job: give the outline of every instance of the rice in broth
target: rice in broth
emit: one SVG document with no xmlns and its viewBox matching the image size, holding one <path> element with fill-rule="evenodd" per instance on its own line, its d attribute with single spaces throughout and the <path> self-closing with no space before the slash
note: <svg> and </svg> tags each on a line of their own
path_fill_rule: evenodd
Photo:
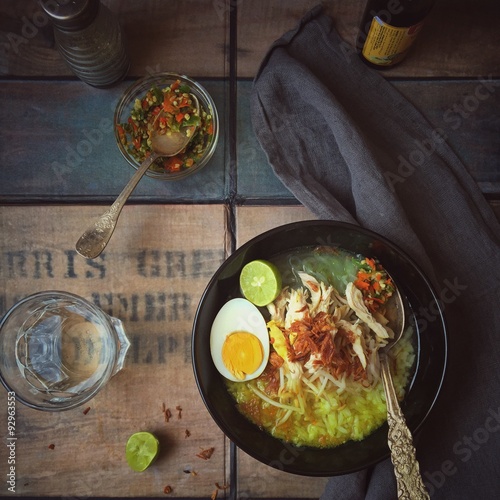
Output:
<svg viewBox="0 0 500 500">
<path fill-rule="evenodd" d="M 390 278 L 376 261 L 333 247 L 309 247 L 276 257 L 274 261 L 282 274 L 284 288 L 276 300 L 268 306 L 270 318 L 268 324 L 271 346 L 269 362 L 263 374 L 254 380 L 242 382 L 226 382 L 229 391 L 236 401 L 239 411 L 251 421 L 275 437 L 299 446 L 334 447 L 351 440 L 358 441 L 364 439 L 386 421 L 385 395 L 379 372 L 378 350 L 387 344 L 393 334 L 387 323 L 386 301 L 392 296 L 393 287 Z M 403 398 L 411 376 L 414 363 L 413 329 L 410 325 L 396 347 L 390 351 L 394 385 L 399 399 Z"/>
</svg>

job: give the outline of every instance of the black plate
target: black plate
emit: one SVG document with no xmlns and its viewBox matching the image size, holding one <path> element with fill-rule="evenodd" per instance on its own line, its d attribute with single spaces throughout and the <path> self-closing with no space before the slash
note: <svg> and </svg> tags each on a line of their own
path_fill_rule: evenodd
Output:
<svg viewBox="0 0 500 500">
<path fill-rule="evenodd" d="M 389 456 L 386 424 L 360 442 L 350 441 L 336 448 L 320 449 L 309 447 L 297 447 L 274 438 L 250 422 L 238 412 L 233 399 L 226 390 L 223 378 L 218 372 L 212 362 L 209 345 L 211 325 L 221 307 L 237 293 L 240 271 L 247 262 L 256 259 L 268 259 L 282 252 L 304 246 L 317 245 L 337 246 L 370 257 L 377 257 L 392 276 L 407 299 L 413 314 L 417 332 L 418 352 L 415 374 L 410 388 L 401 406 L 412 434 L 419 430 L 433 406 L 440 391 L 445 371 L 447 355 L 447 344 L 445 324 L 439 301 L 428 280 L 410 258 L 391 242 L 375 233 L 354 225 L 332 221 L 304 221 L 279 227 L 262 234 L 243 245 L 222 264 L 209 283 L 201 299 L 195 318 L 192 336 L 192 358 L 195 376 L 201 396 L 210 414 L 226 436 L 245 452 L 259 461 L 277 469 L 296 474 L 311 476 L 332 476 L 354 472 L 373 465 Z"/>
</svg>

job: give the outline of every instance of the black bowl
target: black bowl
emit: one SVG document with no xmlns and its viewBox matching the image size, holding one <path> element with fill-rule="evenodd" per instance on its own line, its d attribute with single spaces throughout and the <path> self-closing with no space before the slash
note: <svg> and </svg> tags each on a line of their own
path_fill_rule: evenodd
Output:
<svg viewBox="0 0 500 500">
<path fill-rule="evenodd" d="M 239 296 L 239 275 L 242 268 L 249 261 L 260 258 L 267 259 L 285 251 L 304 246 L 317 245 L 337 246 L 366 256 L 377 257 L 397 283 L 410 308 L 417 335 L 417 356 L 415 372 L 409 389 L 401 406 L 410 430 L 414 435 L 421 427 L 438 397 L 445 371 L 447 355 L 447 342 L 444 318 L 439 301 L 428 280 L 408 256 L 395 245 L 378 234 L 351 224 L 329 221 L 305 221 L 285 225 L 261 234 L 242 246 L 223 263 L 211 280 L 202 297 L 195 317 L 192 336 L 192 357 L 195 376 L 201 396 L 212 417 L 227 437 L 246 453 L 264 464 L 291 473 L 309 476 L 331 476 L 351 473 L 371 466 L 388 457 L 390 452 L 387 443 L 387 423 L 360 442 L 350 441 L 336 448 L 297 447 L 279 440 L 257 427 L 239 413 L 231 396 L 227 391 L 223 379 L 212 362 L 209 345 L 211 325 L 219 309 L 231 298 Z"/>
</svg>

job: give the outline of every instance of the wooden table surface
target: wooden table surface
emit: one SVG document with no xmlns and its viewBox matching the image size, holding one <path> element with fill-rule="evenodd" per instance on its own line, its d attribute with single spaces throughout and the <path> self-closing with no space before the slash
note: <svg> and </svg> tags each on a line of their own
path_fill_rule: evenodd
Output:
<svg viewBox="0 0 500 500">
<path fill-rule="evenodd" d="M 123 321 L 132 345 L 124 367 L 90 403 L 88 414 L 82 408 L 60 413 L 44 413 L 16 404 L 16 496 L 89 497 L 165 497 L 164 488 L 171 485 L 170 497 L 211 497 L 219 484 L 218 498 L 318 498 L 327 479 L 292 476 L 271 468 L 234 449 L 210 417 L 198 393 L 191 364 L 190 346 L 191 328 L 198 301 L 211 276 L 228 254 L 253 236 L 280 224 L 315 217 L 299 204 L 274 175 L 255 138 L 248 115 L 252 79 L 270 44 L 299 20 L 318 0 L 256 0 L 164 1 L 102 0 L 118 17 L 126 35 L 132 66 L 125 81 L 107 90 L 92 88 L 75 78 L 56 50 L 51 27 L 35 0 L 1 1 L 0 7 L 0 316 L 21 297 L 41 290 L 62 289 L 84 296 Z M 452 147 L 463 160 L 495 211 L 500 214 L 500 31 L 498 27 L 500 4 L 486 0 L 438 0 L 410 58 L 383 75 L 418 107 L 434 126 L 444 129 Z M 133 172 L 119 154 L 110 124 L 118 97 L 138 77 L 157 71 L 170 71 L 188 75 L 200 81 L 214 97 L 222 120 L 222 132 L 215 156 L 201 173 L 174 184 L 144 178 L 125 207 L 114 237 L 101 257 L 91 262 L 77 255 L 73 246 L 83 230 L 116 197 Z M 162 451 L 156 464 L 143 473 L 133 473 L 125 463 L 124 447 L 129 434 L 146 429 L 159 435 Z M 365 0 L 323 2 L 342 36 L 352 45 Z M 7 435 L 7 392 L 0 391 L 0 434 L 4 443 Z M 3 479 L 8 471 L 8 449 L 3 445 L 0 449 L 0 471 Z M 209 461 L 197 457 L 201 450 L 215 448 Z M 0 496 L 13 495 L 2 480 Z M 166 422 L 162 405 L 171 410 L 172 418 Z M 478 93 L 487 84 L 489 93 Z"/>
</svg>

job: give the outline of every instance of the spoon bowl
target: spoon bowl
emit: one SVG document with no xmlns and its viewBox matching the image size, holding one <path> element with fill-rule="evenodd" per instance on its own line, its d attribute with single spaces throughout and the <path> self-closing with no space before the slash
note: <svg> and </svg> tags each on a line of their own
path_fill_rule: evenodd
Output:
<svg viewBox="0 0 500 500">
<path fill-rule="evenodd" d="M 93 259 L 99 256 L 107 245 L 113 233 L 123 207 L 140 180 L 158 157 L 172 157 L 181 152 L 189 143 L 195 135 L 198 125 L 183 127 L 178 131 L 166 131 L 159 126 L 160 118 L 164 114 L 164 110 L 159 112 L 155 119 L 151 136 L 151 146 L 153 151 L 151 155 L 145 159 L 110 208 L 103 213 L 82 235 L 76 243 L 76 251 L 85 258 Z M 200 116 L 200 105 L 196 96 L 190 94 L 197 115 Z"/>
<path fill-rule="evenodd" d="M 154 129 L 151 138 L 151 146 L 155 155 L 155 161 L 159 157 L 171 157 L 176 155 L 182 151 L 187 146 L 194 136 L 198 125 L 180 128 L 182 129 L 178 132 L 170 132 L 162 133 L 162 130 L 158 126 L 159 118 L 165 114 L 162 110 L 156 118 L 153 125 Z M 198 99 L 194 94 L 190 94 L 190 97 L 197 115 L 200 116 L 200 105 Z"/>
</svg>

